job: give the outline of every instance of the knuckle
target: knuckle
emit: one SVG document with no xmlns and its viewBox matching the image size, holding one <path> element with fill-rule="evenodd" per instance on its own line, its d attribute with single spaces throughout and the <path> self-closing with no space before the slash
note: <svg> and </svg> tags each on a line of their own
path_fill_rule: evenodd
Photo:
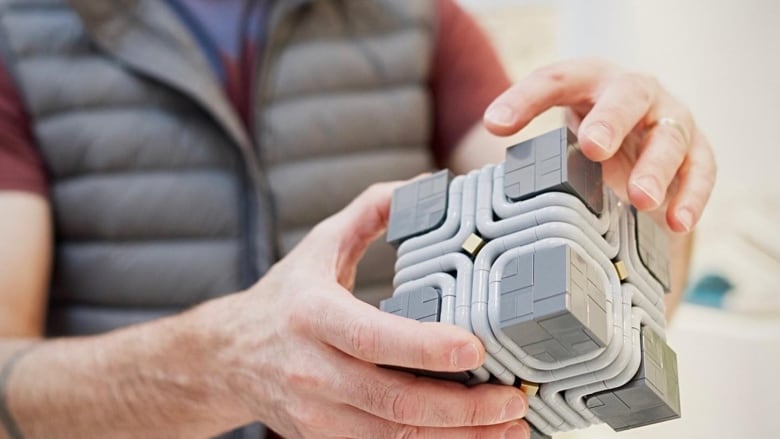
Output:
<svg viewBox="0 0 780 439">
<path fill-rule="evenodd" d="M 539 68 L 530 75 L 542 81 L 550 83 L 550 85 L 554 87 L 558 85 L 566 83 L 569 75 L 568 75 L 566 70 L 561 68 L 558 65 L 554 64 Z"/>
<path fill-rule="evenodd" d="M 475 400 L 465 401 L 461 412 L 463 417 L 462 422 L 463 420 L 464 425 L 474 426 L 475 425 L 481 425 L 484 423 L 483 414 L 483 410 L 481 410 L 482 404 L 478 401 Z"/>
<path fill-rule="evenodd" d="M 388 395 L 389 401 L 390 413 L 394 421 L 404 424 L 414 421 L 419 413 L 423 413 L 425 408 L 423 398 L 419 393 L 411 391 L 407 386 L 400 386 L 390 391 Z"/>
<path fill-rule="evenodd" d="M 371 321 L 364 318 L 356 318 L 345 326 L 345 332 L 344 336 L 348 344 L 353 351 L 355 355 L 364 360 L 369 361 L 378 360 L 381 343 L 374 325 Z"/>
<path fill-rule="evenodd" d="M 667 129 L 663 130 L 662 136 L 666 137 L 666 142 L 669 147 L 671 147 L 666 150 L 669 152 L 675 153 L 681 156 L 688 150 L 688 140 L 680 130 L 673 127 L 667 127 Z M 671 149 L 671 151 L 667 150 Z"/>
<path fill-rule="evenodd" d="M 644 158 L 641 168 L 637 168 L 637 175 L 657 175 L 662 181 L 659 183 L 667 184 L 673 179 L 676 174 L 679 167 L 679 163 L 674 162 L 665 156 L 653 155 Z"/>
<path fill-rule="evenodd" d="M 647 103 L 653 101 L 655 93 L 658 87 L 655 78 L 646 74 L 634 72 L 629 72 L 621 74 L 620 81 L 623 82 L 630 91 L 634 99 Z"/>
<path fill-rule="evenodd" d="M 415 426 L 405 425 L 400 425 L 396 432 L 394 436 L 395 439 L 409 439 L 418 438 L 422 437 L 420 428 Z"/>
<path fill-rule="evenodd" d="M 631 128 L 625 120 L 627 114 L 630 114 L 630 105 L 628 101 L 621 101 L 619 102 L 603 103 L 599 109 L 598 123 L 606 129 L 613 135 L 620 135 L 628 132 Z"/>
</svg>

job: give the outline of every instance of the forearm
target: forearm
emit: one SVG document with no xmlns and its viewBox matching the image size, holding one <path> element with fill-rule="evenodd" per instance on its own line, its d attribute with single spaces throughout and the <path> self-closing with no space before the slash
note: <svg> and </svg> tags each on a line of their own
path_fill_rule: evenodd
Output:
<svg viewBox="0 0 780 439">
<path fill-rule="evenodd" d="M 0 359 L 3 365 L 20 349 L 28 349 L 14 360 L 4 385 L 6 409 L 25 438 L 56 437 L 208 437 L 247 422 L 225 383 L 216 352 L 210 352 L 215 343 L 205 331 L 196 311 L 99 336 L 41 341 L 7 340 L 0 342 Z M 31 350 L 24 346 L 35 343 Z"/>
</svg>

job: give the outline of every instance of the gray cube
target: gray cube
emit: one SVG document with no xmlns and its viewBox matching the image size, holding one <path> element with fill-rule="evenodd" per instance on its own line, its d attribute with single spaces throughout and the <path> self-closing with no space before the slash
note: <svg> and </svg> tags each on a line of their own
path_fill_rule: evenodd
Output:
<svg viewBox="0 0 780 439">
<path fill-rule="evenodd" d="M 450 178 L 452 174 L 447 170 L 443 170 L 429 176 L 410 183 L 396 189 L 392 197 L 389 221 L 387 233 L 387 242 L 396 245 L 407 239 L 436 229 L 445 221 L 447 210 Z"/>
<path fill-rule="evenodd" d="M 500 328 L 510 339 L 531 356 L 546 362 L 565 361 L 606 346 L 608 338 L 606 307 L 606 286 L 601 278 L 595 275 L 597 269 L 567 244 L 563 244 L 510 259 L 504 268 L 500 289 Z"/>
<path fill-rule="evenodd" d="M 597 416 L 616 431 L 620 431 L 678 418 L 681 416 L 676 355 L 660 337 L 647 327 L 643 327 L 640 332 L 642 359 L 638 372 L 630 382 L 620 388 L 597 393 L 587 398 L 586 405 Z"/>
<path fill-rule="evenodd" d="M 593 213 L 600 214 L 603 208 L 603 189 L 601 165 L 586 158 L 579 149 L 576 137 L 568 128 L 563 127 L 508 148 L 504 168 L 504 191 L 508 199 L 515 201 L 525 200 L 546 191 L 562 191 L 578 196 Z"/>
</svg>

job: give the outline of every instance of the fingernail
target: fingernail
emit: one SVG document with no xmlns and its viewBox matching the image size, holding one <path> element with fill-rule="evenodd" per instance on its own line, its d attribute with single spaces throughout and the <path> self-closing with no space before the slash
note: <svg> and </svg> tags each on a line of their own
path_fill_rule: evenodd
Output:
<svg viewBox="0 0 780 439">
<path fill-rule="evenodd" d="M 693 223 L 693 216 L 691 212 L 687 208 L 679 209 L 676 214 L 676 218 L 680 224 L 684 227 L 685 232 L 689 232 L 691 230 Z"/>
<path fill-rule="evenodd" d="M 655 207 L 661 204 L 661 193 L 660 186 L 655 177 L 648 175 L 640 177 L 633 181 L 632 185 L 641 191 L 650 198 L 653 202 Z"/>
<path fill-rule="evenodd" d="M 505 405 L 502 411 L 500 420 L 503 422 L 514 420 L 522 418 L 525 414 L 526 407 L 524 401 L 518 397 L 514 397 Z"/>
<path fill-rule="evenodd" d="M 477 367 L 479 364 L 479 351 L 473 343 L 469 343 L 461 346 L 452 352 L 451 363 L 455 368 L 462 369 L 469 369 Z"/>
<path fill-rule="evenodd" d="M 511 125 L 514 121 L 514 112 L 512 108 L 505 104 L 497 104 L 489 107 L 485 114 L 485 120 L 496 125 L 506 126 Z"/>
<path fill-rule="evenodd" d="M 527 438 L 525 429 L 520 425 L 514 425 L 505 432 L 502 437 L 504 439 L 523 439 Z"/>
<path fill-rule="evenodd" d="M 587 129 L 586 133 L 586 137 L 589 139 L 603 150 L 606 151 L 610 151 L 610 147 L 612 142 L 612 136 L 609 130 L 604 126 L 600 124 L 594 124 Z"/>
</svg>

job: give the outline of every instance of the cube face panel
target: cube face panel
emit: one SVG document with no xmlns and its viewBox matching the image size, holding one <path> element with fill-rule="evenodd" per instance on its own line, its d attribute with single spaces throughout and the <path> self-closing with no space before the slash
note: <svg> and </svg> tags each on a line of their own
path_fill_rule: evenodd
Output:
<svg viewBox="0 0 780 439">
<path fill-rule="evenodd" d="M 641 331 L 640 341 L 641 351 L 641 362 L 638 372 L 631 381 L 620 388 L 602 392 L 589 397 L 586 404 L 596 415 L 617 431 L 638 427 L 677 418 L 681 416 L 678 381 L 676 355 L 660 337 L 645 326 Z"/>
<path fill-rule="evenodd" d="M 579 254 L 567 245 L 560 245 L 510 259 L 505 266 L 501 283 L 501 329 L 522 349 L 539 360 L 547 362 L 566 361 L 605 346 L 607 342 L 606 298 L 599 278 L 587 274 L 595 272 Z"/>
<path fill-rule="evenodd" d="M 636 234 L 637 252 L 641 261 L 655 279 L 659 281 L 667 293 L 670 289 L 670 278 L 668 254 L 668 236 L 666 232 L 660 228 L 650 216 L 645 213 L 634 210 L 636 217 Z"/>
<path fill-rule="evenodd" d="M 403 240 L 426 233 L 439 227 L 445 221 L 448 201 L 448 188 L 451 177 L 449 171 L 444 170 L 396 189 L 391 204 L 391 213 L 388 226 L 387 237 L 388 242 L 397 243 Z"/>
<path fill-rule="evenodd" d="M 491 381 L 514 386 L 523 385 L 531 403 L 527 413 L 533 436 L 539 438 L 605 421 L 617 431 L 680 417 L 675 354 L 664 342 L 663 280 L 668 278 L 665 236 L 602 185 L 600 165 L 587 160 L 579 151 L 574 134 L 563 128 L 509 149 L 505 162 L 453 178 L 450 190 L 449 174 L 441 173 L 397 189 L 392 202 L 388 241 L 398 245 L 394 296 L 382 302 L 381 310 L 421 321 L 437 321 L 458 326 L 477 335 L 485 346 L 486 360 L 481 367 L 459 374 L 419 371 L 408 371 L 419 375 L 456 381 L 469 385 Z"/>
<path fill-rule="evenodd" d="M 599 164 L 590 161 L 578 149 L 576 138 L 567 128 L 562 128 L 508 148 L 505 166 L 504 190 L 506 196 L 512 201 L 521 201 L 547 191 L 564 191 L 577 196 L 595 213 L 600 213 L 603 208 L 603 192 L 601 168 Z"/>
<path fill-rule="evenodd" d="M 419 321 L 424 322 L 437 322 L 440 320 L 441 306 L 441 292 L 437 289 L 431 286 L 427 286 L 404 293 L 399 294 L 384 300 L 380 304 L 380 309 L 386 312 Z"/>
</svg>

